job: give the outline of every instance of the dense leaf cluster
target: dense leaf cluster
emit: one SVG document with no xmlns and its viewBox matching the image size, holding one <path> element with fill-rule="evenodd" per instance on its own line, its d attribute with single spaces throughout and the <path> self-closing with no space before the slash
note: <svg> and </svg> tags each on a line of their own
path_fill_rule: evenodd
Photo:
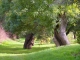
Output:
<svg viewBox="0 0 80 60">
<path fill-rule="evenodd" d="M 1 18 L 5 18 L 3 20 L 5 20 L 5 28 L 8 29 L 6 30 L 11 32 L 14 33 L 18 33 L 18 34 L 22 32 L 26 32 L 29 33 L 31 32 L 38 35 L 48 35 L 48 36 L 53 34 L 53 30 L 58 23 L 56 23 L 59 14 L 63 14 L 65 11 L 67 18 L 67 19 L 69 23 L 68 28 L 71 26 L 72 26 L 76 25 L 77 27 L 77 23 L 74 22 L 78 21 L 78 17 L 80 14 L 80 9 L 78 3 L 80 2 L 77 0 L 0 0 L 0 11 L 1 9 L 0 13 L 0 20 L 2 20 Z"/>
</svg>

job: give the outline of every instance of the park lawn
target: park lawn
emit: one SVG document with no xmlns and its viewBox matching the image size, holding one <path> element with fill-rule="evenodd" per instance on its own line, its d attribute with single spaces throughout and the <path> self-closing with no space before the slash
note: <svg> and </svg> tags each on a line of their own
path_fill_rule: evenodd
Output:
<svg viewBox="0 0 80 60">
<path fill-rule="evenodd" d="M 54 46 L 54 44 L 47 44 L 49 45 L 45 44 L 47 45 L 42 45 L 38 44 L 33 46 L 32 49 L 23 49 L 23 44 L 24 42 L 21 43 L 21 41 L 17 42 L 19 41 L 6 40 L 8 41 L 4 41 L 1 45 L 0 43 L 0 53 L 13 54 L 22 54 L 26 53 L 26 54 L 39 51 L 50 48 Z"/>
<path fill-rule="evenodd" d="M 5 42 L 1 44 L 0 45 L 0 60 L 80 60 L 80 45 L 78 44 L 71 45 L 67 46 L 55 47 L 54 44 L 50 44 L 46 45 L 47 44 L 43 45 L 36 45 L 32 47 L 33 48 L 28 50 L 26 49 L 21 48 L 23 47 L 23 43 L 14 41 L 8 41 L 6 42 Z"/>
</svg>

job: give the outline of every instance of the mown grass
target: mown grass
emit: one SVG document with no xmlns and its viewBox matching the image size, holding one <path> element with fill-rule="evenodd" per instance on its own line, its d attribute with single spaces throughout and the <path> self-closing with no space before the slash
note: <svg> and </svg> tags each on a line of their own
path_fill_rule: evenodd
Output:
<svg viewBox="0 0 80 60">
<path fill-rule="evenodd" d="M 12 41 L 10 40 L 11 41 L 7 40 L 9 41 L 4 42 L 1 44 L 0 45 L 0 60 L 80 60 L 80 45 L 79 44 L 69 45 L 69 46 L 55 47 L 54 44 L 50 44 L 46 45 L 47 44 L 43 45 L 37 44 L 32 47 L 32 49 L 27 50 L 29 49 L 23 49 L 23 42 Z"/>
<path fill-rule="evenodd" d="M 30 60 L 80 60 L 80 47 L 79 49 L 80 45 L 72 45 L 70 46 L 65 46 L 56 48 L 52 48 L 44 50 L 39 52 L 26 55 L 25 54 L 26 58 L 23 59 Z"/>
<path fill-rule="evenodd" d="M 0 53 L 15 54 L 21 54 L 26 53 L 26 54 L 39 51 L 46 49 L 47 49 L 54 46 L 53 44 L 45 45 L 35 45 L 31 48 L 33 49 L 23 49 L 23 43 L 15 41 L 9 40 L 7 41 L 6 41 L 1 44 L 0 45 Z"/>
</svg>

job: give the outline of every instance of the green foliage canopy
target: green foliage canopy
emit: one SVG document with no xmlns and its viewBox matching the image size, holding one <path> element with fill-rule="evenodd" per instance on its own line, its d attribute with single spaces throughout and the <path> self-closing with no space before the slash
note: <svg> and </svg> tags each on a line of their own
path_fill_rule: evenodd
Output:
<svg viewBox="0 0 80 60">
<path fill-rule="evenodd" d="M 53 15 L 52 11 L 52 7 L 49 5 L 51 5 L 53 0 L 49 1 L 50 0 L 43 0 L 45 1 L 41 0 L 37 1 L 39 0 L 26 0 L 28 1 L 24 0 L 20 0 L 22 1 L 16 0 L 18 1 L 15 0 L 11 2 L 14 4 L 12 4 L 11 9 L 7 14 L 6 19 L 6 27 L 8 28 L 5 28 L 11 32 L 16 33 L 14 32 L 19 33 L 23 31 L 24 31 L 40 34 L 47 33 L 47 34 L 52 32 L 49 31 L 52 31 L 53 25 L 52 27 L 53 16 L 51 15 Z"/>
<path fill-rule="evenodd" d="M 55 27 L 57 23 L 56 22 L 58 14 L 64 14 L 62 13 L 66 12 L 66 15 L 68 19 L 68 22 L 72 23 L 70 24 L 75 24 L 73 23 L 77 20 L 75 19 L 79 17 L 78 16 L 80 13 L 80 11 L 79 6 L 77 2 L 79 1 L 77 0 L 64 0 L 66 1 L 62 0 L 10 0 L 12 2 L 8 5 L 3 4 L 5 3 L 1 3 L 6 7 L 3 7 L 5 11 L 9 11 L 7 12 L 6 13 L 6 24 L 5 24 L 7 28 L 6 29 L 11 32 L 15 33 L 19 33 L 23 31 L 35 33 L 40 34 L 51 34 L 53 31 L 53 27 Z M 6 0 L 7 1 L 9 2 L 9 0 Z M 4 0 L 0 0 L 3 1 L 4 1 Z"/>
</svg>

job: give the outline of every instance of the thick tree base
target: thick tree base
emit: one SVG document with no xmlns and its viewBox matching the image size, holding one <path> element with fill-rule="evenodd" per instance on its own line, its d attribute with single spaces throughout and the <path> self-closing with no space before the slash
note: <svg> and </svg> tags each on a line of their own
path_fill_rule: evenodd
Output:
<svg viewBox="0 0 80 60">
<path fill-rule="evenodd" d="M 56 22 L 57 24 L 54 30 L 54 42 L 56 45 L 56 46 L 69 45 L 70 44 L 67 37 L 66 33 L 67 21 L 66 16 L 64 11 L 64 14 L 59 14 L 58 19 L 60 19 Z"/>
<path fill-rule="evenodd" d="M 26 49 L 31 49 L 34 44 L 34 37 L 33 39 L 34 34 L 32 33 L 31 33 L 26 36 L 23 48 Z"/>
</svg>

